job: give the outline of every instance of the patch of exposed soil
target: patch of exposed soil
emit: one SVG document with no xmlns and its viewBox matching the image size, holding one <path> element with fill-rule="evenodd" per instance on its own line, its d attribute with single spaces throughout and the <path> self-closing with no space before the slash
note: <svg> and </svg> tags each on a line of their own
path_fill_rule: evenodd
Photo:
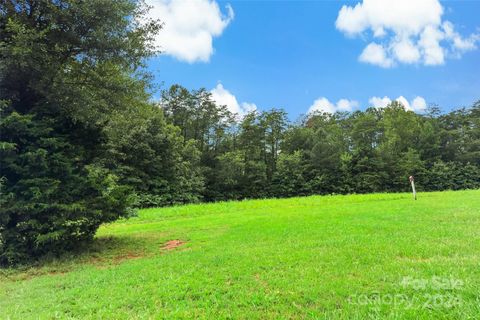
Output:
<svg viewBox="0 0 480 320">
<path fill-rule="evenodd" d="M 169 251 L 175 249 L 184 244 L 185 244 L 185 242 L 180 240 L 172 240 L 168 241 L 162 246 L 162 250 Z"/>
<path fill-rule="evenodd" d="M 128 253 L 115 257 L 114 260 L 115 263 L 120 263 L 126 260 L 130 260 L 142 258 L 145 256 L 143 253 L 139 253 L 129 252 Z"/>
<path fill-rule="evenodd" d="M 112 267 L 113 266 L 118 265 L 126 261 L 140 259 L 146 257 L 145 253 L 141 252 L 137 253 L 138 252 L 128 252 L 121 254 L 114 257 L 110 259 L 96 258 L 90 260 L 90 264 L 94 265 L 98 269 L 108 269 Z"/>
</svg>

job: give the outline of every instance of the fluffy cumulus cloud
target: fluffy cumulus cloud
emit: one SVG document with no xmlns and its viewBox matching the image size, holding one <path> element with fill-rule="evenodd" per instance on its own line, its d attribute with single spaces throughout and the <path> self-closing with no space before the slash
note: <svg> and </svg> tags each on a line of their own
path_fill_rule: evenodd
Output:
<svg viewBox="0 0 480 320">
<path fill-rule="evenodd" d="M 411 108 L 415 111 L 419 112 L 423 112 L 427 109 L 427 105 L 425 99 L 422 97 L 417 96 L 417 97 L 414 98 L 411 103 Z"/>
<path fill-rule="evenodd" d="M 257 108 L 255 104 L 246 102 L 239 103 L 237 99 L 231 92 L 224 88 L 220 82 L 215 88 L 210 91 L 212 95 L 212 99 L 219 105 L 225 105 L 230 111 L 239 115 L 240 117 L 245 115 L 247 113 L 256 110 Z"/>
<path fill-rule="evenodd" d="M 359 58 L 360 61 L 377 65 L 387 68 L 393 66 L 393 59 L 389 58 L 386 51 L 384 47 L 378 44 L 374 43 L 370 43 L 362 52 Z"/>
<path fill-rule="evenodd" d="M 394 100 L 402 104 L 406 110 L 417 112 L 424 112 L 427 108 L 427 104 L 424 98 L 419 96 L 415 97 L 414 99 L 409 102 L 405 97 L 401 96 Z M 386 96 L 382 98 L 380 97 L 371 97 L 369 100 L 370 105 L 378 109 L 382 109 L 389 105 L 393 101 L 388 97 Z"/>
<path fill-rule="evenodd" d="M 360 36 L 373 38 L 358 57 L 360 61 L 388 68 L 400 63 L 409 64 L 442 65 L 447 57 L 459 57 L 465 52 L 476 49 L 480 34 L 472 34 L 466 37 L 459 34 L 451 22 L 442 20 L 444 9 L 438 0 L 423 0 L 419 1 L 411 0 L 364 0 L 354 6 L 344 5 L 339 12 L 336 22 L 336 28 L 351 37 Z"/>
<path fill-rule="evenodd" d="M 309 114 L 317 112 L 324 112 L 333 114 L 338 111 L 351 111 L 358 106 L 358 102 L 354 100 L 341 99 L 336 103 L 330 102 L 326 97 L 321 97 L 316 99 L 313 103 L 308 110 Z"/>
<path fill-rule="evenodd" d="M 213 38 L 221 35 L 234 17 L 234 12 L 231 6 L 227 4 L 223 13 L 216 1 L 212 0 L 146 0 L 147 5 L 151 7 L 147 19 L 159 19 L 164 25 L 163 29 L 156 35 L 155 44 L 162 52 L 183 61 L 191 63 L 199 61 L 204 62 L 208 62 L 214 51 L 213 44 Z"/>
<path fill-rule="evenodd" d="M 384 108 L 389 105 L 392 101 L 391 99 L 386 96 L 382 98 L 380 97 L 371 97 L 369 100 L 370 105 L 378 109 L 380 109 Z"/>
</svg>

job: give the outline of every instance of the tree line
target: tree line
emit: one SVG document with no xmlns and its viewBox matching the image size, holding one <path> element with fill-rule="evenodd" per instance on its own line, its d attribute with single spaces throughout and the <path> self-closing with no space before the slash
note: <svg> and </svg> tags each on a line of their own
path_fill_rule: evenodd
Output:
<svg viewBox="0 0 480 320">
<path fill-rule="evenodd" d="M 71 250 L 91 241 L 100 224 L 135 214 L 136 208 L 182 204 L 192 202 L 341 193 L 396 192 L 408 190 L 408 175 L 415 175 L 419 190 L 480 188 L 480 103 L 444 114 L 434 107 L 422 115 L 407 111 L 396 101 L 386 108 L 335 114 L 320 113 L 307 115 L 295 122 L 290 122 L 284 110 L 253 111 L 241 117 L 230 112 L 226 106 L 216 104 L 207 90 L 188 90 L 177 84 L 163 91 L 159 101 L 153 101 L 154 88 L 145 69 L 147 59 L 157 53 L 152 47 L 153 36 L 163 27 L 159 21 L 140 22 L 148 9 L 137 0 L 7 0 L 0 5 L 0 265 L 21 263 L 39 257 Z"/>
<path fill-rule="evenodd" d="M 167 123 L 179 127 L 185 144 L 193 143 L 199 155 L 195 164 L 200 174 L 199 179 L 191 180 L 202 183 L 190 190 L 197 191 L 196 198 L 206 201 L 271 197 L 286 197 L 316 194 L 388 192 L 403 192 L 409 190 L 409 175 L 415 176 L 418 190 L 425 191 L 480 188 L 480 100 L 471 107 L 443 113 L 436 107 L 431 107 L 424 115 L 405 110 L 404 106 L 395 101 L 384 109 L 368 108 L 364 111 L 347 112 L 331 114 L 320 112 L 306 115 L 294 123 L 290 122 L 284 110 L 252 111 L 240 119 L 236 115 L 229 113 L 226 106 L 217 106 L 206 90 L 189 91 L 178 84 L 163 92 L 159 108 L 164 115 Z"/>
</svg>

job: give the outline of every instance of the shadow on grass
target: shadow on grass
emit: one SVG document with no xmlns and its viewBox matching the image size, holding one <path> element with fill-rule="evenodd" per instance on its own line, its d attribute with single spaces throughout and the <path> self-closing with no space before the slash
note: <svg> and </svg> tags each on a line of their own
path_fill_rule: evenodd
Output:
<svg viewBox="0 0 480 320">
<path fill-rule="evenodd" d="M 94 266 L 101 269 L 108 268 L 112 266 L 117 265 L 127 260 L 138 259 L 153 255 L 155 251 L 154 248 L 160 250 L 159 246 L 161 238 L 149 236 L 150 237 L 131 236 L 127 237 L 107 236 L 96 237 L 92 242 L 80 245 L 73 251 L 56 256 L 45 256 L 34 262 L 28 265 L 19 266 L 14 268 L 0 269 L 0 278 L 13 281 L 26 280 L 37 276 L 48 275 L 59 275 L 83 268 Z"/>
</svg>

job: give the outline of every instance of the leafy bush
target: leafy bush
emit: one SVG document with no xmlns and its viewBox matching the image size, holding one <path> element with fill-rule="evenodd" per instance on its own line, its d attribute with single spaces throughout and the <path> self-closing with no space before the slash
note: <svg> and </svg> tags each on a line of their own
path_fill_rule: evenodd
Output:
<svg viewBox="0 0 480 320">
<path fill-rule="evenodd" d="M 2 186 L 2 201 L 0 211 L 0 264 L 14 264 L 24 262 L 27 258 L 38 257 L 47 253 L 57 253 L 72 249 L 81 242 L 91 240 L 100 223 L 111 221 L 128 214 L 127 208 L 130 200 L 128 187 L 117 185 L 117 178 L 103 168 L 93 165 L 85 165 L 80 162 L 84 150 L 79 146 L 72 145 L 66 137 L 53 132 L 51 119 L 36 119 L 30 115 L 21 115 L 15 112 L 2 115 L 0 122 L 3 142 L 1 150 Z"/>
</svg>

